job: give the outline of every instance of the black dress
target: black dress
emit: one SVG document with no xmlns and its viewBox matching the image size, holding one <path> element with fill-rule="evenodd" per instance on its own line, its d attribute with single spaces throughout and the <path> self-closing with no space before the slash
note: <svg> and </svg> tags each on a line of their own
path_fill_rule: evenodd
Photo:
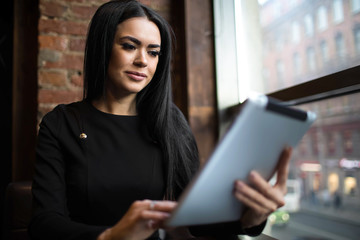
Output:
<svg viewBox="0 0 360 240">
<path fill-rule="evenodd" d="M 165 171 L 161 149 L 148 135 L 143 120 L 136 116 L 122 116 L 104 113 L 98 110 L 86 101 L 82 101 L 66 105 L 60 105 L 46 115 L 41 122 L 38 139 L 35 172 L 32 189 L 33 197 L 33 215 L 29 228 L 29 233 L 32 239 L 39 240 L 96 239 L 101 232 L 117 223 L 135 200 L 149 199 L 154 200 L 163 200 L 165 192 Z M 263 230 L 265 223 L 251 229 L 244 231 L 238 222 L 227 223 L 190 227 L 190 232 L 195 235 L 216 235 L 223 239 L 228 235 L 240 234 L 257 235 Z M 150 238 L 157 239 L 158 234 L 156 233 Z"/>
<path fill-rule="evenodd" d="M 160 147 L 147 135 L 139 116 L 121 116 L 109 114 L 99 111 L 86 101 L 82 101 L 68 105 L 59 105 L 44 117 L 40 126 L 37 149 L 37 159 L 33 187 L 34 214 L 29 229 L 30 235 L 35 239 L 95 239 L 104 230 L 118 222 L 134 201 L 146 199 L 159 200 L 163 199 L 165 190 L 164 171 Z"/>
</svg>

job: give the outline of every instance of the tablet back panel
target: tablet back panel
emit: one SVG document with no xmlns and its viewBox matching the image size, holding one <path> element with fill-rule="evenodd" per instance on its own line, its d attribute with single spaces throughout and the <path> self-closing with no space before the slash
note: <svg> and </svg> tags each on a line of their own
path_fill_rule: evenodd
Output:
<svg viewBox="0 0 360 240">
<path fill-rule="evenodd" d="M 282 106 L 271 102 L 266 96 L 261 96 L 256 98 L 247 100 L 232 126 L 215 150 L 210 158 L 202 170 L 197 175 L 181 196 L 179 202 L 178 206 L 167 223 L 168 226 L 184 226 L 215 223 L 236 220 L 240 218 L 243 206 L 239 201 L 235 199 L 233 192 L 235 180 L 240 179 L 246 182 L 248 175 L 251 170 L 255 170 L 261 174 L 265 179 L 270 179 L 273 174 L 280 155 L 285 146 L 292 146 L 294 148 L 316 118 L 315 114 Z"/>
</svg>

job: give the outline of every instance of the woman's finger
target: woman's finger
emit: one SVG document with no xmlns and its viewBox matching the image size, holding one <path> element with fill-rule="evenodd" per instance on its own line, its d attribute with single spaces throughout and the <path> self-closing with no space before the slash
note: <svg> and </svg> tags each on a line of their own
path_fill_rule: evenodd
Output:
<svg viewBox="0 0 360 240">
<path fill-rule="evenodd" d="M 170 217 L 170 214 L 165 212 L 150 210 L 143 210 L 140 215 L 142 219 L 149 219 L 162 221 Z"/>
<path fill-rule="evenodd" d="M 177 202 L 171 201 L 152 201 L 148 200 L 151 201 L 147 204 L 149 204 L 149 208 L 147 209 L 151 210 L 167 212 L 171 212 L 176 208 L 177 204 Z M 147 199 L 146 201 L 148 201 Z"/>
<path fill-rule="evenodd" d="M 264 208 L 264 207 L 260 205 L 256 202 L 249 198 L 245 195 L 238 193 L 235 194 L 238 200 L 240 201 L 254 213 L 254 215 L 258 215 L 267 216 L 273 212 L 271 209 Z"/>
<path fill-rule="evenodd" d="M 271 184 L 265 180 L 262 176 L 255 171 L 252 171 L 249 178 L 251 186 L 254 188 L 264 196 L 277 204 L 277 207 L 280 207 L 284 205 L 284 195 L 281 190 L 275 187 L 271 186 Z"/>
<path fill-rule="evenodd" d="M 260 212 L 263 214 L 275 211 L 278 207 L 278 206 L 275 202 L 270 199 L 268 199 L 263 195 L 254 189 L 250 187 L 244 183 L 240 181 L 236 182 L 235 192 L 235 196 L 246 205 L 251 208 L 252 208 L 258 212 Z"/>
<path fill-rule="evenodd" d="M 277 181 L 275 185 L 275 186 L 280 188 L 285 195 L 286 192 L 286 182 L 288 177 L 289 169 L 289 165 L 292 152 L 292 148 L 290 147 L 286 148 L 285 148 L 280 157 L 277 172 Z"/>
</svg>

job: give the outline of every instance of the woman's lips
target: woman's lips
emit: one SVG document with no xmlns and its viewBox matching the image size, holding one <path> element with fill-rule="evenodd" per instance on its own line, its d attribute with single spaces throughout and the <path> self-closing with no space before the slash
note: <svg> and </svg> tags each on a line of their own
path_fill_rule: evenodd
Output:
<svg viewBox="0 0 360 240">
<path fill-rule="evenodd" d="M 147 75 L 143 73 L 131 71 L 126 71 L 126 73 L 128 76 L 129 77 L 134 80 L 139 81 L 141 81 L 145 79 L 146 77 L 147 79 Z"/>
</svg>

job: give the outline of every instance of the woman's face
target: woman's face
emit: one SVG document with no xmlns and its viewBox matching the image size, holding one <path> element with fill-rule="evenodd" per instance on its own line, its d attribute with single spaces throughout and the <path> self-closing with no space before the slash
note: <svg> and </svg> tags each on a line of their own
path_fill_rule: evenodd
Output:
<svg viewBox="0 0 360 240">
<path fill-rule="evenodd" d="M 160 32 L 156 24 L 143 17 L 138 17 L 134 18 L 131 18 L 119 24 L 115 36 L 113 46 L 108 68 L 108 80 L 106 88 L 116 97 L 123 97 L 131 95 L 135 95 L 148 85 L 154 75 L 159 59 L 159 57 L 161 42 Z"/>
</svg>

